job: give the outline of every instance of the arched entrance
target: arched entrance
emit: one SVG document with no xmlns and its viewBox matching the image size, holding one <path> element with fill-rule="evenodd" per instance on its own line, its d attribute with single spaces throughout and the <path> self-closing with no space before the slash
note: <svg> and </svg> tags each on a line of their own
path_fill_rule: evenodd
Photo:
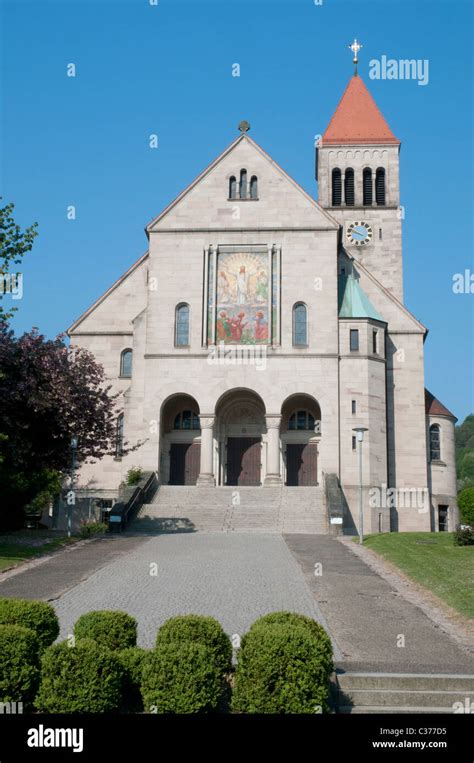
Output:
<svg viewBox="0 0 474 763">
<path fill-rule="evenodd" d="M 201 434 L 199 412 L 199 407 L 196 400 L 188 395 L 180 394 L 171 397 L 163 404 L 161 414 L 160 480 L 162 484 L 177 485 L 195 485 L 200 471 L 201 447 Z"/>
<path fill-rule="evenodd" d="M 318 465 L 319 445 L 321 437 L 321 413 L 319 404 L 312 396 L 305 394 L 300 395 L 294 395 L 286 399 L 282 407 L 281 434 L 282 447 L 284 455 L 285 477 L 284 481 L 287 486 L 314 486 L 320 483 Z"/>
<path fill-rule="evenodd" d="M 260 486 L 264 477 L 262 466 L 265 462 L 264 451 L 266 444 L 265 406 L 258 394 L 250 390 L 233 390 L 224 394 L 216 406 L 215 435 L 217 443 L 217 481 L 218 485 Z"/>
</svg>

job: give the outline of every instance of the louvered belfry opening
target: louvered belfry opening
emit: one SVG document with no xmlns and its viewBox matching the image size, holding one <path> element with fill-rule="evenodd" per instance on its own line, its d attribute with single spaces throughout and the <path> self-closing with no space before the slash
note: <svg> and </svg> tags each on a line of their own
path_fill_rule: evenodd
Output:
<svg viewBox="0 0 474 763">
<path fill-rule="evenodd" d="M 372 170 L 369 168 L 365 168 L 363 172 L 363 205 L 368 206 L 372 205 L 373 201 L 372 180 Z"/>
<path fill-rule="evenodd" d="M 351 167 L 345 170 L 344 189 L 344 198 L 346 206 L 354 206 L 355 199 L 354 190 L 354 171 Z"/>
<path fill-rule="evenodd" d="M 340 206 L 341 204 L 342 189 L 341 178 L 341 169 L 333 169 L 332 174 L 332 206 Z"/>
<path fill-rule="evenodd" d="M 375 185 L 376 201 L 377 205 L 385 205 L 385 168 L 378 168 L 376 172 L 376 181 Z"/>
</svg>

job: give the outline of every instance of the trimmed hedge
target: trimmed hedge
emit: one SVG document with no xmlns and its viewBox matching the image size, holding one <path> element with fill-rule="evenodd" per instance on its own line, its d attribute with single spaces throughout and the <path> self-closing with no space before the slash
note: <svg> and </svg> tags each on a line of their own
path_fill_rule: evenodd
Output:
<svg viewBox="0 0 474 763">
<path fill-rule="evenodd" d="M 107 524 L 98 522 L 87 522 L 82 524 L 80 528 L 80 532 L 81 538 L 86 539 L 93 536 L 107 533 L 109 528 Z"/>
<path fill-rule="evenodd" d="M 59 634 L 59 622 L 53 607 L 48 603 L 41 601 L 20 599 L 4 598 L 0 598 L 0 624 L 19 625 L 32 630 L 36 634 L 41 652 L 53 643 Z"/>
<path fill-rule="evenodd" d="M 27 706 L 33 699 L 37 690 L 39 679 L 39 643 L 36 635 L 31 629 L 18 625 L 0 624 L 0 702 L 22 702 Z"/>
<path fill-rule="evenodd" d="M 141 689 L 145 711 L 155 713 L 168 713 L 187 714 L 217 711 L 223 695 L 223 683 L 222 676 L 215 664 L 215 657 L 210 648 L 201 643 L 176 642 L 160 643 L 146 658 L 144 666 Z"/>
<path fill-rule="evenodd" d="M 34 703 L 38 711 L 50 713 L 103 713 L 118 710 L 122 702 L 122 690 L 124 678 L 124 670 L 115 653 L 91 639 L 77 640 L 75 646 L 71 646 L 65 641 L 48 648 L 42 657 L 40 689 Z"/>
<path fill-rule="evenodd" d="M 458 525 L 454 534 L 454 544 L 459 546 L 463 546 L 474 545 L 474 526 L 465 526 L 462 528 Z"/>
<path fill-rule="evenodd" d="M 328 710 L 330 663 L 327 653 L 326 641 L 315 634 L 307 624 L 287 618 L 288 622 L 268 622 L 255 624 L 243 638 L 239 652 L 232 703 L 232 709 L 237 712 L 248 713 L 316 713 Z"/>
<path fill-rule="evenodd" d="M 317 622 L 311 618 L 302 614 L 284 611 L 277 611 L 263 616 L 253 623 L 250 629 L 252 631 L 260 627 L 275 624 L 280 624 L 292 626 L 303 626 L 314 636 L 317 642 L 316 650 L 321 659 L 323 665 L 329 676 L 333 669 L 333 650 L 331 640 L 324 628 Z"/>
<path fill-rule="evenodd" d="M 148 651 L 139 647 L 131 647 L 114 653 L 121 664 L 124 672 L 123 685 L 123 699 L 122 712 L 143 712 L 143 703 L 141 693 L 141 687 L 143 670 Z"/>
<path fill-rule="evenodd" d="M 205 645 L 212 653 L 214 664 L 221 674 L 231 671 L 232 666 L 232 645 L 229 638 L 218 621 L 211 616 L 189 615 L 183 615 L 168 619 L 158 631 L 156 641 L 156 646 L 179 643 L 195 643 Z"/>
<path fill-rule="evenodd" d="M 82 615 L 75 624 L 74 629 L 74 634 L 77 639 L 93 639 L 98 643 L 112 650 L 122 650 L 127 648 L 136 646 L 137 634 L 137 623 L 135 618 L 122 611 L 103 610 L 101 611 L 92 611 Z"/>
</svg>

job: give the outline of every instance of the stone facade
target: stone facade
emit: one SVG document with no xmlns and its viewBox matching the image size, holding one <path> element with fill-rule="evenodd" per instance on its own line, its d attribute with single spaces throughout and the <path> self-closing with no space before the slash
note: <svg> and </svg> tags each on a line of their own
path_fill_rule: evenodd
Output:
<svg viewBox="0 0 474 763">
<path fill-rule="evenodd" d="M 125 441 L 141 445 L 131 453 L 122 453 L 120 436 L 117 454 L 81 468 L 80 487 L 90 495 L 110 497 L 132 465 L 157 472 L 161 484 L 196 484 L 196 501 L 201 485 L 221 487 L 231 480 L 233 449 L 241 448 L 242 471 L 236 484 L 296 485 L 316 484 L 323 485 L 325 473 L 338 475 L 349 506 L 344 526 L 349 530 L 358 527 L 358 451 L 353 447 L 354 427 L 365 427 L 362 476 L 365 532 L 437 529 L 435 505 L 439 497 L 455 507 L 454 455 L 452 418 L 443 420 L 443 465 L 428 465 L 429 417 L 425 414 L 423 347 L 426 330 L 403 305 L 398 145 L 324 146 L 318 148 L 319 203 L 309 196 L 244 132 L 170 206 L 147 226 L 149 249 L 113 287 L 68 330 L 72 342 L 92 351 L 120 396 Z M 225 310 L 218 309 L 220 266 L 225 254 L 242 263 L 268 263 L 267 275 L 253 274 L 254 306 L 239 298 L 243 316 L 232 323 L 235 333 L 260 324 L 257 300 L 261 299 L 260 340 L 219 345 L 217 323 L 227 328 Z M 368 207 L 362 205 L 361 174 L 366 165 L 386 168 L 386 204 Z M 340 317 L 341 275 L 353 278 L 375 313 Z M 336 163 L 343 173 L 349 165 L 355 176 L 355 203 L 350 207 L 331 204 L 331 173 Z M 368 220 L 374 233 L 372 243 L 358 250 L 347 243 L 346 229 L 350 220 Z M 385 490 L 398 488 L 421 492 L 421 503 L 386 502 Z M 132 376 L 121 375 L 121 354 L 130 349 L 133 354 Z M 306 316 L 304 342 L 296 340 L 297 304 Z M 178 338 L 177 319 L 180 306 L 185 306 L 187 342 Z M 358 350 L 351 349 L 351 331 L 358 331 Z M 237 192 L 245 169 L 243 199 Z"/>
</svg>

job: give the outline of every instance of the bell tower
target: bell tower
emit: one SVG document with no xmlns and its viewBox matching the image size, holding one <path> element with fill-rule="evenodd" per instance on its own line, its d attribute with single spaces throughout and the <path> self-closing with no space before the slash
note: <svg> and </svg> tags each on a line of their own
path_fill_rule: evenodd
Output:
<svg viewBox="0 0 474 763">
<path fill-rule="evenodd" d="M 357 71 L 358 53 L 362 46 L 355 40 L 350 47 L 354 54 L 354 72 L 330 122 L 317 147 L 317 174 L 319 203 L 343 225 L 343 246 L 347 253 L 361 263 L 388 289 L 403 302 L 402 247 L 402 211 L 400 207 L 399 180 L 399 164 L 400 142 L 393 133 Z"/>
</svg>

